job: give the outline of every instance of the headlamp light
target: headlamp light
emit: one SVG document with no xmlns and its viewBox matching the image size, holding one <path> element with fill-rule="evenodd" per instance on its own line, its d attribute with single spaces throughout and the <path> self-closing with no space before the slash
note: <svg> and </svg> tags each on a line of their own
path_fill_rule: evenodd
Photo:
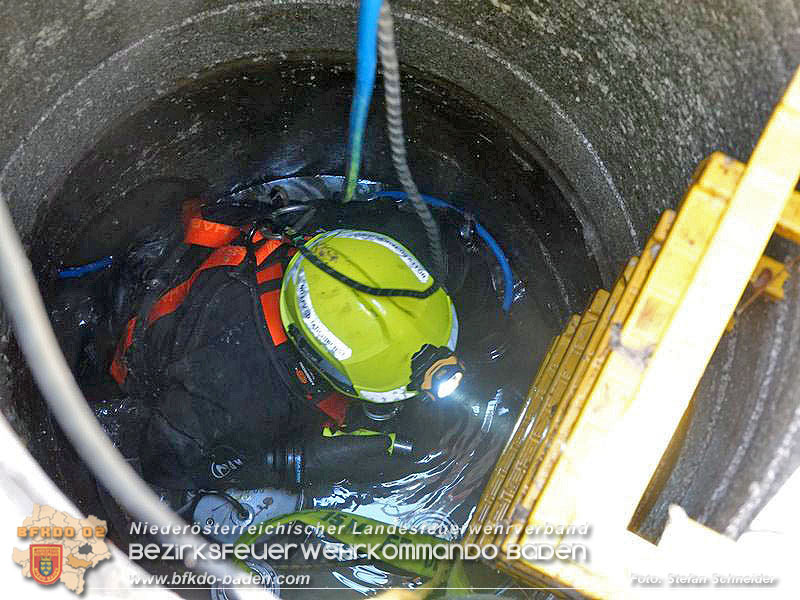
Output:
<svg viewBox="0 0 800 600">
<path fill-rule="evenodd" d="M 464 371 L 464 367 L 453 354 L 449 356 L 436 361 L 428 368 L 423 379 L 421 386 L 422 391 L 435 398 L 445 398 L 451 395 L 458 387 L 463 379 Z"/>
<path fill-rule="evenodd" d="M 457 371 L 437 386 L 435 394 L 438 398 L 444 398 L 452 394 L 459 385 L 463 376 L 462 371 Z"/>
</svg>

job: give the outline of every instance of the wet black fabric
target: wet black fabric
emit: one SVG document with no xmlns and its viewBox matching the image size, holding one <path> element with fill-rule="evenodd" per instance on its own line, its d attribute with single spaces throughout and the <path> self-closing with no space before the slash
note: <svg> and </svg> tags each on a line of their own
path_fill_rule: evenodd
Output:
<svg viewBox="0 0 800 600">
<path fill-rule="evenodd" d="M 125 386 L 130 394 L 149 408 L 151 415 L 144 429 L 141 452 L 144 475 L 147 480 L 163 487 L 177 488 L 247 486 L 262 486 L 269 483 L 269 472 L 264 466 L 264 456 L 277 447 L 301 440 L 310 428 L 321 421 L 319 411 L 287 386 L 263 341 L 264 318 L 252 292 L 253 264 L 247 261 L 238 267 L 217 267 L 200 272 L 187 296 L 176 311 L 157 320 L 128 351 L 129 374 Z M 295 350 L 288 343 L 281 345 L 281 352 L 293 354 Z M 187 259 L 198 264 L 203 255 L 194 254 Z M 176 270 L 192 273 L 183 263 Z"/>
</svg>

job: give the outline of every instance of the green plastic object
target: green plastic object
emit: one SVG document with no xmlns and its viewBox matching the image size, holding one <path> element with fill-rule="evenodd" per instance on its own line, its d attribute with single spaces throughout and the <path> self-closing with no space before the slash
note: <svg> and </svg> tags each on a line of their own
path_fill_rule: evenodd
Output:
<svg viewBox="0 0 800 600">
<path fill-rule="evenodd" d="M 280 305 L 281 317 L 287 333 L 303 355 L 312 362 L 328 381 L 342 393 L 374 403 L 396 402 L 413 397 L 420 392 L 412 386 L 411 358 L 426 345 L 455 349 L 458 335 L 458 320 L 452 301 L 441 287 L 426 298 L 375 295 L 358 290 L 319 269 L 298 252 L 289 263 L 281 286 Z M 306 243 L 306 247 L 328 266 L 358 283 L 374 288 L 395 288 L 425 291 L 434 284 L 432 276 L 407 248 L 389 236 L 369 231 L 340 229 L 319 234 Z"/>
<path fill-rule="evenodd" d="M 266 534 L 274 531 L 276 527 L 292 524 L 298 522 L 322 532 L 344 544 L 370 546 L 375 549 L 381 560 L 395 567 L 420 576 L 437 578 L 447 575 L 452 562 L 427 556 L 416 559 L 402 556 L 395 550 L 387 551 L 389 546 L 397 547 L 403 545 L 447 546 L 449 542 L 430 535 L 409 531 L 401 527 L 390 525 L 365 517 L 336 510 L 324 509 L 322 510 L 306 510 L 275 518 L 253 527 L 254 531 L 245 533 L 238 538 L 237 544 L 252 545 L 256 543 Z"/>
</svg>

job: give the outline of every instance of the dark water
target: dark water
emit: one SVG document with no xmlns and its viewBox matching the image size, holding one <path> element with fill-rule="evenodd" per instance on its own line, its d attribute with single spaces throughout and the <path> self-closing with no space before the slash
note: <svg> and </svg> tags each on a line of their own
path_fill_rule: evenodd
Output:
<svg viewBox="0 0 800 600">
<path fill-rule="evenodd" d="M 473 100 L 416 73 L 407 73 L 403 85 L 411 166 L 421 190 L 466 208 L 498 239 L 514 269 L 514 302 L 511 318 L 504 318 L 499 308 L 503 281 L 496 260 L 479 239 L 465 240 L 458 234 L 464 220 L 452 211 L 436 213 L 445 234 L 452 272 L 449 282 L 461 325 L 458 353 L 468 365 L 469 375 L 454 397 L 435 405 L 412 403 L 396 417 L 396 428 L 415 440 L 414 456 L 383 480 L 367 484 L 314 485 L 304 491 L 304 506 L 342 509 L 396 525 L 463 527 L 469 520 L 487 478 L 512 429 L 532 377 L 549 341 L 569 312 L 582 309 L 589 291 L 599 278 L 593 261 L 587 256 L 577 219 L 548 175 L 499 116 L 488 113 Z M 56 282 L 51 276 L 58 264 L 82 264 L 106 255 L 120 256 L 141 231 L 170 227 L 177 219 L 182 201 L 199 195 L 212 200 L 254 180 L 300 175 L 341 174 L 344 170 L 347 113 L 353 77 L 345 64 L 288 61 L 274 65 L 240 65 L 209 74 L 114 126 L 77 165 L 38 226 L 40 244 L 32 249 L 56 326 L 86 394 L 107 431 L 135 465 L 137 409 L 96 373 L 105 371 L 123 318 L 113 315 L 117 300 L 109 289 L 109 274 L 99 274 L 77 282 Z M 46 415 L 41 415 L 40 459 L 85 511 L 111 520 L 113 536 L 123 543 L 126 518 L 85 472 L 75 454 Z M 399 231 L 395 211 L 409 212 L 392 201 L 368 202 L 345 214 L 331 207 L 330 223 L 385 232 L 409 244 L 423 238 L 414 225 Z M 316 584 L 353 588 L 355 596 L 400 580 L 375 566 L 307 567 Z M 385 140 L 381 101 L 375 100 L 365 146 L 362 176 L 397 189 Z M 503 588 L 510 582 L 475 565 L 472 575 L 489 587 Z"/>
</svg>

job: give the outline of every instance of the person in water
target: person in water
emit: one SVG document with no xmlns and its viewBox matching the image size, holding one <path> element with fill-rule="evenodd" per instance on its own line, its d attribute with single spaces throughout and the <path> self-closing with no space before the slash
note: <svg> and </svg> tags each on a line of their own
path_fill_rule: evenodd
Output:
<svg viewBox="0 0 800 600">
<path fill-rule="evenodd" d="M 303 236 L 255 213 L 225 223 L 205 215 L 199 202 L 188 202 L 183 208 L 183 239 L 168 248 L 140 291 L 111 362 L 110 373 L 124 392 L 146 409 L 140 452 L 142 474 L 151 484 L 170 489 L 214 489 L 301 485 L 315 476 L 333 481 L 369 464 L 381 464 L 393 449 L 394 436 L 383 435 L 379 425 L 370 433 L 352 417 L 354 404 L 365 404 L 365 414 L 390 415 L 398 403 L 423 395 L 447 396 L 461 381 L 463 367 L 454 354 L 458 337 L 458 318 L 451 298 L 420 260 L 405 246 L 389 235 L 360 229 L 337 228 Z M 355 431 L 377 435 L 343 435 Z"/>
</svg>

